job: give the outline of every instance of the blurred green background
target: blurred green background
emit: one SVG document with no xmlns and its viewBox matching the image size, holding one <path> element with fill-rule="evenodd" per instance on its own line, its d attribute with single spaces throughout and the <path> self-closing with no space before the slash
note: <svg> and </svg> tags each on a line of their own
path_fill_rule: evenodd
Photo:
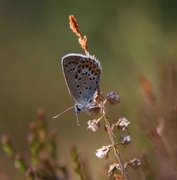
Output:
<svg viewBox="0 0 177 180">
<path fill-rule="evenodd" d="M 76 36 L 72 32 L 69 27 L 68 15 L 74 14 L 77 19 L 82 33 L 87 36 L 90 54 L 94 54 L 101 62 L 103 69 L 102 77 L 100 86 L 104 96 L 111 91 L 119 92 L 121 97 L 121 103 L 115 106 L 107 106 L 108 114 L 112 123 L 116 121 L 120 117 L 125 117 L 132 122 L 130 129 L 132 139 L 132 143 L 125 150 L 122 146 L 120 150 L 125 161 L 131 158 L 138 157 L 145 150 L 151 152 L 152 145 L 137 121 L 141 121 L 139 114 L 140 108 L 143 103 L 143 99 L 138 79 L 141 74 L 147 77 L 152 84 L 154 91 L 159 98 L 161 89 L 160 84 L 162 77 L 159 73 L 159 67 L 167 67 L 172 61 L 175 68 L 177 64 L 177 1 L 173 0 L 152 0 L 148 1 L 142 0 L 137 0 L 133 1 L 127 0 L 97 1 L 93 0 L 87 1 L 62 1 L 58 0 L 48 1 L 16 1 L 9 0 L 5 1 L 0 1 L 0 135 L 7 134 L 12 137 L 17 150 L 28 159 L 30 154 L 27 145 L 28 126 L 30 122 L 36 119 L 36 113 L 39 108 L 43 108 L 46 112 L 48 124 L 51 128 L 55 128 L 58 134 L 59 151 L 59 157 L 72 168 L 70 161 L 69 148 L 72 144 L 76 144 L 81 154 L 88 159 L 93 179 L 99 178 L 106 179 L 107 172 L 103 163 L 114 162 L 115 159 L 113 155 L 111 160 L 105 161 L 96 158 L 93 152 L 98 148 L 109 143 L 108 137 L 103 129 L 103 122 L 100 130 L 96 133 L 86 130 L 86 121 L 94 118 L 84 114 L 79 115 L 81 127 L 77 126 L 75 115 L 72 111 L 69 111 L 57 119 L 53 120 L 51 118 L 74 104 L 68 92 L 61 69 L 60 60 L 63 55 L 73 52 L 78 53 L 84 53 L 80 47 Z M 13 164 L 1 148 L 0 151 L 0 173 L 4 173 L 11 179 L 25 179 L 21 172 L 15 169 Z M 142 171 L 139 170 L 131 173 L 135 180 Z M 151 163 L 151 154 L 149 162 Z"/>
</svg>

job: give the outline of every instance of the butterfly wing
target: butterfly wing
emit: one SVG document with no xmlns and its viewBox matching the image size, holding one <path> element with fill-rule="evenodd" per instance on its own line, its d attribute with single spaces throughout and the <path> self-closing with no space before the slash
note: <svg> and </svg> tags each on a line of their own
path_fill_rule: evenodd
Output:
<svg viewBox="0 0 177 180">
<path fill-rule="evenodd" d="M 101 73 L 101 69 L 100 62 L 92 56 L 84 56 L 84 58 L 82 58 L 78 64 L 76 69 L 75 72 L 76 86 L 78 95 L 80 102 L 81 103 L 86 105 L 88 103 L 93 99 L 93 96 L 98 88 L 100 80 Z"/>
<path fill-rule="evenodd" d="M 74 100 L 74 102 L 75 100 L 76 102 L 75 97 L 77 97 L 77 94 L 75 86 L 75 80 L 74 73 L 75 75 L 75 70 L 81 58 L 79 55 L 73 53 L 69 53 L 71 54 L 68 54 L 62 57 L 61 63 L 64 77 L 65 79 L 66 84 L 68 88 L 68 90 Z"/>
<path fill-rule="evenodd" d="M 65 55 L 62 59 L 62 66 L 63 72 L 68 89 L 72 97 L 77 104 L 85 105 L 86 106 L 93 98 L 93 96 L 97 89 L 99 85 L 101 73 L 101 69 L 100 62 L 92 56 L 88 56 L 80 54 L 76 54 L 73 53 Z"/>
</svg>

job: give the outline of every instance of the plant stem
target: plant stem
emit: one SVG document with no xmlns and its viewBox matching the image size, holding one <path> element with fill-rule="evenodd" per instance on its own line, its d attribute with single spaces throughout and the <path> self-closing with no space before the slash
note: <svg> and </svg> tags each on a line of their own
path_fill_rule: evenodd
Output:
<svg viewBox="0 0 177 180">
<path fill-rule="evenodd" d="M 123 161 L 122 160 L 118 149 L 117 148 L 117 144 L 115 140 L 115 137 L 111 128 L 111 127 L 108 117 L 107 117 L 105 109 L 103 107 L 103 115 L 105 120 L 107 131 L 107 132 L 109 135 L 109 137 L 113 147 L 114 153 L 117 159 L 122 172 L 123 180 L 129 180 L 128 174 L 127 173 L 124 167 Z"/>
</svg>

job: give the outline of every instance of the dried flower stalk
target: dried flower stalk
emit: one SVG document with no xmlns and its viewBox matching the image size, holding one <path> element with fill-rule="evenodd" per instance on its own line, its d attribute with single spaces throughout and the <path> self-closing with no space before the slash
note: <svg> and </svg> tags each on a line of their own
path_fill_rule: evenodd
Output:
<svg viewBox="0 0 177 180">
<path fill-rule="evenodd" d="M 107 133 L 108 133 L 110 141 L 111 141 L 111 145 L 114 151 L 114 153 L 116 157 L 119 164 L 123 179 L 125 180 L 129 180 L 128 175 L 124 167 L 124 164 L 121 158 L 119 151 L 117 147 L 117 142 L 116 142 L 112 127 L 106 114 L 106 112 L 105 105 L 107 101 L 111 103 L 109 104 L 116 104 L 120 102 L 120 98 L 118 93 L 112 92 L 108 94 L 106 99 L 107 100 L 103 101 L 102 95 L 99 90 L 97 95 L 98 95 L 97 99 L 95 98 L 94 98 L 101 110 L 105 121 L 105 128 Z M 79 37 L 79 43 L 81 46 L 85 51 L 86 55 L 89 55 L 87 44 L 87 40 L 86 36 L 83 36 L 79 29 L 79 26 L 76 19 L 73 15 L 70 15 L 69 17 L 69 21 L 70 27 L 75 34 Z M 97 150 L 96 155 L 100 157 L 100 158 L 104 157 L 105 159 L 108 158 L 109 148 L 104 148 L 107 146 L 104 146 L 100 149 L 103 151 Z M 97 127 L 96 130 L 99 126 L 99 123 Z M 89 120 L 89 124 L 90 126 L 90 122 Z M 87 129 L 91 129 L 93 128 L 89 128 Z M 103 149 L 105 150 L 102 150 Z"/>
<path fill-rule="evenodd" d="M 80 46 L 81 44 L 82 49 L 84 49 L 86 55 L 89 55 L 88 46 L 87 48 L 87 43 L 88 41 L 86 36 L 83 36 L 79 29 L 79 24 L 78 26 L 77 19 L 73 16 L 75 15 L 70 15 L 69 18 L 69 22 L 71 30 L 80 38 L 78 39 Z"/>
</svg>

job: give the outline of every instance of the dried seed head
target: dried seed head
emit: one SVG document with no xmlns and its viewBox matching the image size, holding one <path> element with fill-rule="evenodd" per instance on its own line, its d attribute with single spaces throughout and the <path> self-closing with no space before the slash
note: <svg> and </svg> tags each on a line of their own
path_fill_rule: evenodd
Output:
<svg viewBox="0 0 177 180">
<path fill-rule="evenodd" d="M 118 129 L 122 129 L 124 131 L 128 129 L 128 125 L 130 124 L 130 120 L 129 122 L 126 118 L 120 118 L 116 124 L 114 126 L 118 128 Z"/>
<path fill-rule="evenodd" d="M 115 171 L 120 171 L 121 173 L 121 169 L 119 165 L 119 164 L 114 163 L 114 164 L 109 165 L 108 176 L 109 178 L 114 172 Z"/>
<path fill-rule="evenodd" d="M 90 120 L 86 123 L 88 124 L 87 130 L 90 130 L 94 132 L 98 130 L 100 126 L 100 121 L 96 119 L 92 120 Z"/>
<path fill-rule="evenodd" d="M 82 35 L 81 31 L 79 30 L 79 26 L 77 22 L 77 19 L 73 16 L 75 15 L 70 15 L 69 18 L 69 22 L 71 30 L 79 37 L 78 42 L 79 40 L 79 43 L 84 50 L 87 55 L 89 55 L 89 52 L 87 46 L 87 37 Z"/>
<path fill-rule="evenodd" d="M 79 30 L 79 26 L 77 22 L 77 19 L 73 16 L 75 15 L 70 15 L 69 17 L 69 21 L 70 27 L 75 34 L 80 37 L 81 36 L 82 36 L 80 31 Z"/>
<path fill-rule="evenodd" d="M 99 158 L 103 159 L 107 159 L 109 157 L 108 154 L 110 150 L 110 147 L 112 146 L 102 146 L 102 148 L 96 150 L 95 155 Z"/>
<path fill-rule="evenodd" d="M 125 134 L 121 135 L 119 139 L 119 143 L 126 147 L 126 145 L 130 144 L 131 140 L 131 138 L 129 134 Z"/>
<path fill-rule="evenodd" d="M 93 104 L 89 109 L 88 113 L 91 114 L 99 114 L 102 108 L 102 104 L 101 106 L 102 102 L 102 96 L 101 92 L 98 91 L 100 90 L 97 90 L 94 95 L 93 98 Z"/>
<path fill-rule="evenodd" d="M 134 169 L 136 169 L 140 167 L 141 165 L 141 160 L 136 158 L 133 159 L 128 162 L 124 164 L 125 170 L 127 167 L 128 166 L 129 166 L 133 168 Z"/>
<path fill-rule="evenodd" d="M 120 102 L 120 95 L 118 93 L 114 92 L 111 92 L 107 94 L 107 102 L 108 100 L 110 104 L 113 105 L 114 105 Z"/>
</svg>

